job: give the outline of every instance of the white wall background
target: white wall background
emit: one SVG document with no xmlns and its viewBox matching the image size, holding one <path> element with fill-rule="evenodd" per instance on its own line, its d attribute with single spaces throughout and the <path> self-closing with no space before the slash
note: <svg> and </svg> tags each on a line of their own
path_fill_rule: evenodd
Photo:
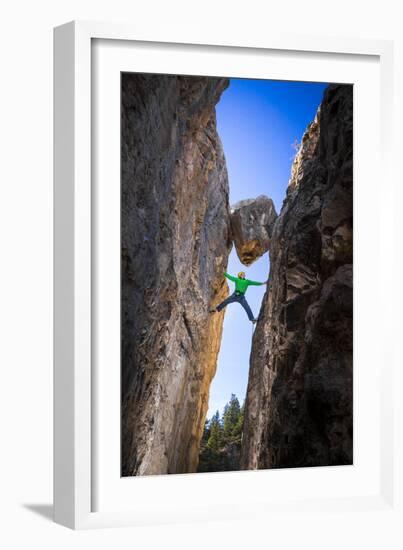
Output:
<svg viewBox="0 0 403 550">
<path fill-rule="evenodd" d="M 150 0 L 146 3 L 133 0 L 35 0 L 15 0 L 2 5 L 0 109 L 1 150 L 0 249 L 1 374 L 0 393 L 1 444 L 0 459 L 0 500 L 1 514 L 0 545 L 6 549 L 39 547 L 44 549 L 87 548 L 91 545 L 98 549 L 127 547 L 136 548 L 247 548 L 251 547 L 348 549 L 356 547 L 396 549 L 402 546 L 402 528 L 386 513 L 374 516 L 367 514 L 323 516 L 320 521 L 312 517 L 267 519 L 266 525 L 258 525 L 253 522 L 132 529 L 113 529 L 91 532 L 72 532 L 51 522 L 52 476 L 52 27 L 73 19 L 88 19 L 132 22 L 140 26 L 151 21 L 156 34 L 168 25 L 173 28 L 185 25 L 197 34 L 206 26 L 218 34 L 229 27 L 245 36 L 252 36 L 256 30 L 356 36 L 396 39 L 399 47 L 395 67 L 403 67 L 403 27 L 398 1 L 386 0 L 372 4 L 365 0 L 334 0 L 328 3 L 321 0 L 290 0 L 286 2 L 207 0 L 196 2 L 173 0 Z M 403 127 L 402 109 L 399 104 L 398 127 Z M 398 87 L 402 93 L 403 71 L 400 69 Z"/>
</svg>

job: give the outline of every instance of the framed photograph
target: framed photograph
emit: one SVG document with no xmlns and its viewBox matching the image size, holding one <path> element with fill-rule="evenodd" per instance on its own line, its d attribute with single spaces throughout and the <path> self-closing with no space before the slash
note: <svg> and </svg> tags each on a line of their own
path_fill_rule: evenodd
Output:
<svg viewBox="0 0 403 550">
<path fill-rule="evenodd" d="M 393 91 L 391 42 L 304 36 L 268 36 L 245 42 L 235 37 L 227 43 L 206 35 L 205 43 L 196 43 L 188 36 L 148 36 L 126 25 L 74 22 L 55 28 L 55 485 L 55 521 L 72 528 L 81 528 L 256 517 L 285 512 L 340 510 L 393 510 L 393 353 L 388 345 L 386 288 L 393 284 L 393 274 L 384 267 L 393 259 L 389 213 L 393 203 L 392 150 Z"/>
</svg>

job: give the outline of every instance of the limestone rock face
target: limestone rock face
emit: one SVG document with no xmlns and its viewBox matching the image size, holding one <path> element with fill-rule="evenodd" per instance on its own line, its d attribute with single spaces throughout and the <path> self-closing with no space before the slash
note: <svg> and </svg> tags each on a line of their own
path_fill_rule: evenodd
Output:
<svg viewBox="0 0 403 550">
<path fill-rule="evenodd" d="M 353 94 L 351 85 L 332 85 L 326 90 L 322 104 L 315 119 L 306 132 L 293 166 L 286 199 L 273 229 L 270 245 L 270 280 L 254 335 L 251 356 L 240 467 L 248 469 L 351 464 L 353 455 L 352 391 L 353 313 L 353 246 L 352 233 L 353 211 Z"/>
<path fill-rule="evenodd" d="M 231 207 L 231 232 L 238 256 L 241 262 L 247 266 L 251 264 L 269 250 L 271 237 L 274 224 L 277 217 L 273 201 L 267 197 L 263 195 L 253 199 L 242 200 Z"/>
<path fill-rule="evenodd" d="M 222 148 L 216 129 L 215 105 L 229 82 L 225 79 L 156 75 L 122 74 L 122 141 L 121 145 L 122 179 L 121 265 L 122 303 L 121 319 L 122 345 L 122 476 L 189 472 L 196 471 L 201 436 L 208 405 L 209 385 L 214 374 L 221 338 L 223 314 L 209 315 L 208 309 L 226 297 L 228 289 L 223 276 L 230 247 L 230 232 L 227 171 Z"/>
</svg>

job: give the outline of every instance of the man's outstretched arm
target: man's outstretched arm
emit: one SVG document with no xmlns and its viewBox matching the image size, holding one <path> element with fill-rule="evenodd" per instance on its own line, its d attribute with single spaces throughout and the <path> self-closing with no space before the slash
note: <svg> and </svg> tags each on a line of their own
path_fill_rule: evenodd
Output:
<svg viewBox="0 0 403 550">
<path fill-rule="evenodd" d="M 268 283 L 269 280 L 267 279 L 266 281 L 262 282 L 258 282 L 250 280 L 247 280 L 248 284 L 254 286 L 260 286 Z"/>
<path fill-rule="evenodd" d="M 231 275 L 226 272 L 224 272 L 224 276 L 230 280 L 234 282 L 236 282 L 237 279 L 235 279 L 237 278 Z"/>
</svg>

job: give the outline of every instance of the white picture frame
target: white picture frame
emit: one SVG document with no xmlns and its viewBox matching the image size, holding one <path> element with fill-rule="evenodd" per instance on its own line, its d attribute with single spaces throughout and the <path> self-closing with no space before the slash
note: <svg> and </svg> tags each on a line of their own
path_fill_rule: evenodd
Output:
<svg viewBox="0 0 403 550">
<path fill-rule="evenodd" d="M 83 22 L 72 22 L 55 29 L 54 45 L 55 121 L 55 288 L 54 485 L 55 521 L 72 528 L 84 528 L 249 517 L 263 517 L 269 513 L 296 513 L 309 508 L 312 514 L 348 508 L 352 510 L 394 510 L 394 462 L 393 429 L 394 402 L 393 370 L 395 358 L 392 347 L 387 346 L 388 333 L 385 324 L 381 326 L 378 351 L 366 358 L 375 365 L 367 389 L 362 388 L 363 401 L 366 391 L 372 391 L 371 398 L 379 401 L 373 421 L 378 428 L 376 457 L 356 487 L 350 470 L 340 474 L 329 468 L 276 471 L 276 481 L 267 477 L 271 472 L 240 472 L 220 474 L 161 476 L 128 479 L 121 493 L 118 479 L 108 481 L 107 505 L 100 508 L 95 497 L 114 462 L 104 461 L 106 468 L 100 468 L 95 451 L 107 454 L 105 446 L 99 448 L 99 433 L 106 429 L 99 420 L 96 402 L 100 395 L 106 404 L 105 383 L 98 388 L 94 363 L 94 316 L 106 311 L 96 305 L 99 295 L 94 284 L 98 259 L 95 252 L 98 227 L 92 216 L 93 208 L 105 208 L 95 200 L 93 177 L 100 169 L 93 157 L 96 138 L 92 125 L 97 114 L 93 101 L 97 79 L 94 52 L 97 41 L 110 41 L 126 50 L 131 44 L 163 51 L 174 46 L 176 51 L 191 53 L 196 60 L 187 74 L 203 74 L 202 57 L 207 50 L 211 60 L 235 51 L 249 60 L 266 55 L 315 59 L 319 54 L 323 59 L 318 65 L 330 72 L 332 63 L 340 65 L 359 55 L 365 63 L 374 62 L 376 69 L 367 72 L 366 85 L 369 94 L 371 79 L 374 84 L 371 97 L 378 105 L 374 108 L 379 118 L 379 126 L 374 122 L 380 141 L 368 145 L 379 160 L 386 184 L 381 198 L 374 195 L 354 206 L 362 213 L 361 220 L 368 220 L 368 210 L 377 218 L 370 235 L 380 243 L 373 254 L 382 266 L 391 265 L 394 250 L 391 235 L 393 195 L 392 161 L 393 77 L 393 44 L 387 41 L 305 36 L 256 36 L 253 42 L 236 37 L 226 42 L 206 34 L 202 41 L 192 39 L 184 32 L 180 35 L 151 36 L 129 25 Z M 385 290 L 393 284 L 393 272 L 384 268 L 373 270 L 370 282 L 379 281 L 376 303 L 378 319 L 387 319 L 391 308 Z M 231 486 L 244 495 L 242 507 L 229 496 L 228 506 L 208 501 L 208 495 L 203 497 L 203 487 L 215 487 L 224 492 Z M 265 483 L 271 483 L 270 488 L 294 486 L 282 499 L 267 497 L 262 489 Z M 160 72 L 149 56 L 143 56 L 138 71 Z M 375 183 L 375 172 L 361 163 L 359 176 Z M 119 424 L 114 423 L 105 434 L 116 442 L 119 435 Z M 323 483 L 333 484 L 334 493 L 327 495 Z M 104 63 L 116 63 L 116 53 Z M 359 274 L 361 287 L 365 289 L 365 278 Z M 103 132 L 109 121 L 96 126 Z M 317 491 L 307 492 L 307 485 L 317 487 Z M 164 492 L 170 494 L 170 501 L 164 500 Z M 376 469 L 376 479 L 370 480 Z M 165 65 L 168 73 L 175 72 Z M 116 455 L 116 444 L 111 453 Z M 346 81 L 355 82 L 355 76 Z M 192 500 L 191 493 L 199 495 Z M 153 496 L 146 501 L 145 494 Z M 117 364 L 116 375 L 121 371 Z"/>
</svg>

